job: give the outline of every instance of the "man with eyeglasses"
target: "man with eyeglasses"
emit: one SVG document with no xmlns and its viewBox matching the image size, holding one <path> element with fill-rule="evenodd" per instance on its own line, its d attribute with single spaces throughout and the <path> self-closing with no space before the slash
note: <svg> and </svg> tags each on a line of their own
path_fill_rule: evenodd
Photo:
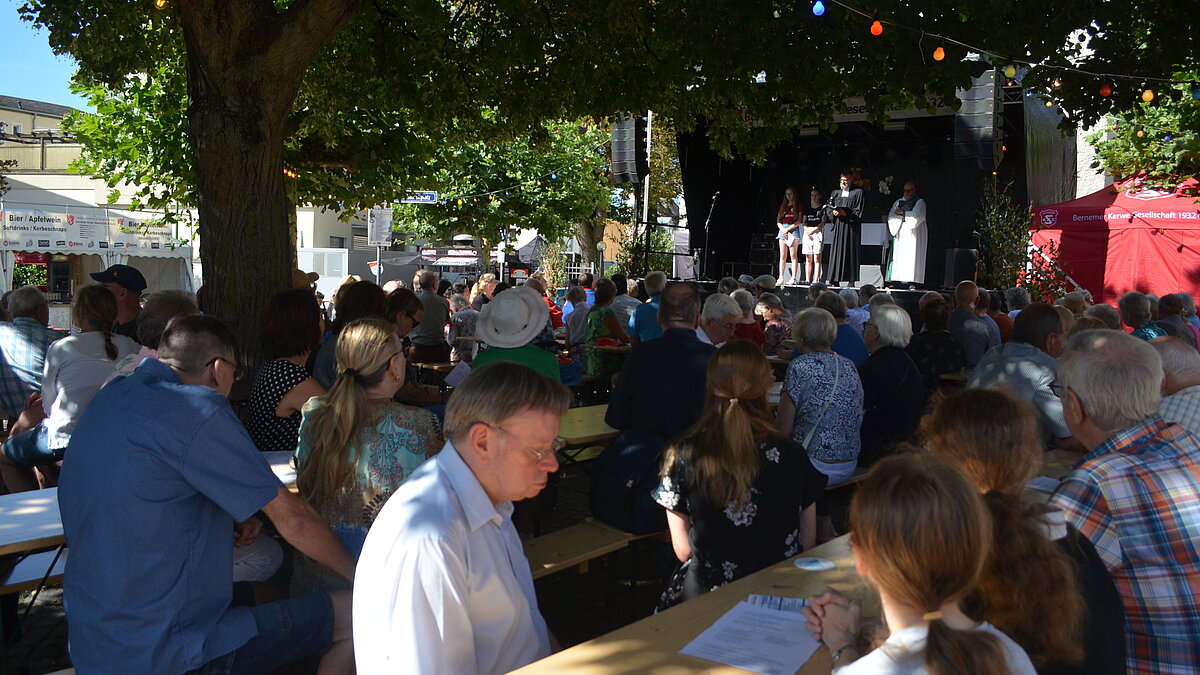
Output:
<svg viewBox="0 0 1200 675">
<path fill-rule="evenodd" d="M 324 654 L 321 666 L 340 673 L 352 669 L 349 591 L 323 593 L 251 607 L 254 590 L 232 582 L 233 549 L 253 543 L 263 525 L 254 515 L 263 510 L 283 538 L 299 551 L 353 580 L 354 561 L 315 509 L 282 485 L 256 448 L 226 399 L 240 371 L 232 333 L 215 317 L 188 315 L 173 318 L 161 336 L 156 359 L 147 359 L 128 376 L 114 380 L 98 393 L 78 422 L 60 478 L 59 503 L 69 553 L 63 582 L 72 661 L 80 672 L 268 672 L 302 657 Z"/>
<path fill-rule="evenodd" d="M 730 296 L 719 293 L 714 293 L 708 297 L 703 306 L 700 317 L 700 323 L 696 330 L 696 334 L 700 341 L 718 348 L 724 345 L 733 335 L 740 323 L 753 321 L 745 317 L 739 305 Z"/>
<path fill-rule="evenodd" d="M 448 400 L 444 429 L 448 441 L 441 452 L 427 461 L 392 495 L 372 525 L 359 558 L 354 594 L 354 649 L 359 673 L 506 673 L 550 654 L 550 635 L 539 610 L 529 564 L 512 520 L 513 502 L 534 497 L 546 486 L 548 475 L 558 470 L 559 421 L 571 401 L 568 388 L 523 365 L 505 361 L 476 367 Z"/>
</svg>

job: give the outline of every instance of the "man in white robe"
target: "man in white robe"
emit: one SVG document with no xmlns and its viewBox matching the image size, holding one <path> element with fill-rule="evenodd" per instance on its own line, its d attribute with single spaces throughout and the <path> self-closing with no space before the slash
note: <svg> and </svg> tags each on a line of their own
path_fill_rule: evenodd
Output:
<svg viewBox="0 0 1200 675">
<path fill-rule="evenodd" d="M 888 224 L 890 233 L 893 238 L 892 247 L 892 260 L 886 278 L 896 281 L 923 283 L 925 276 L 926 254 L 928 235 L 926 223 L 926 201 L 916 195 L 915 183 L 910 181 L 904 184 L 904 196 L 896 201 L 889 212 Z"/>
</svg>

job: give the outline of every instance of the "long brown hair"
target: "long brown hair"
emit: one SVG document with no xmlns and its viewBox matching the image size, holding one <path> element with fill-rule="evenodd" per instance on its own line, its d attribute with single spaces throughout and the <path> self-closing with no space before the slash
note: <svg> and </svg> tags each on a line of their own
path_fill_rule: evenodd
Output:
<svg viewBox="0 0 1200 675">
<path fill-rule="evenodd" d="M 347 325 L 338 337 L 336 349 L 338 375 L 328 393 L 318 399 L 319 403 L 304 425 L 303 436 L 311 442 L 311 454 L 297 477 L 298 491 L 316 506 L 332 502 L 339 493 L 352 485 L 356 462 L 347 450 L 360 430 L 373 422 L 374 414 L 365 390 L 381 382 L 391 361 L 401 350 L 394 325 L 380 318 L 366 318 L 354 321 Z M 366 495 L 368 502 L 375 495 Z"/>
<path fill-rule="evenodd" d="M 72 309 L 72 319 L 84 331 L 97 331 L 103 333 L 105 354 L 109 361 L 115 361 L 118 356 L 118 350 L 112 339 L 112 328 L 118 313 L 115 295 L 105 286 L 97 284 L 85 286 L 77 292 Z"/>
<path fill-rule="evenodd" d="M 732 503 L 738 510 L 745 505 L 758 472 L 757 446 L 775 431 L 766 399 L 767 392 L 774 380 L 770 365 L 759 348 L 752 342 L 739 340 L 729 342 L 712 356 L 707 369 L 707 396 L 699 422 L 676 444 L 668 448 L 664 456 L 661 474 L 665 476 L 675 461 L 680 460 L 691 467 L 695 486 L 702 498 L 717 507 Z"/>
<path fill-rule="evenodd" d="M 980 496 L 963 474 L 942 459 L 933 456 L 907 454 L 881 459 L 858 489 L 850 507 L 851 543 L 867 567 L 869 580 L 898 603 L 922 613 L 936 612 L 944 605 L 958 602 L 977 585 L 991 544 L 990 518 Z M 1000 675 L 1009 672 L 1001 642 L 992 634 L 971 630 L 957 630 L 937 618 L 930 620 L 923 656 L 924 665 L 931 675 L 971 674 Z"/>
<path fill-rule="evenodd" d="M 780 222 L 788 206 L 787 193 L 788 189 L 792 191 L 794 203 L 792 204 L 794 211 L 793 215 L 799 218 L 803 209 L 799 196 L 798 190 L 793 186 L 788 186 L 785 190 L 777 214 L 777 218 L 776 222 Z"/>
<path fill-rule="evenodd" d="M 1084 606 L 1073 564 L 1066 554 L 1046 537 L 1037 523 L 1046 508 L 1041 505 L 1026 505 L 1020 496 L 1025 483 L 1034 476 L 1042 458 L 1038 416 L 1029 404 L 997 390 L 968 390 L 942 399 L 923 423 L 922 430 L 929 451 L 958 466 L 981 493 L 986 493 L 985 502 L 992 515 L 994 544 L 977 591 L 967 598 L 966 608 L 975 616 L 988 621 L 1023 647 L 1037 667 L 1053 662 L 1076 663 L 1084 657 L 1082 645 Z"/>
</svg>

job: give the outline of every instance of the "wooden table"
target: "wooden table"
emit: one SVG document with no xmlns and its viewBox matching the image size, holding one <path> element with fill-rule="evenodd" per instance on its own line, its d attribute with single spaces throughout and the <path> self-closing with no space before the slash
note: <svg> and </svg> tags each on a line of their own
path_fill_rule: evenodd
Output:
<svg viewBox="0 0 1200 675">
<path fill-rule="evenodd" d="M 836 569 L 824 572 L 811 572 L 796 568 L 790 559 L 687 602 L 541 660 L 514 672 L 528 675 L 570 672 L 579 675 L 605 675 L 634 672 L 668 675 L 678 673 L 743 673 L 747 671 L 682 655 L 677 652 L 735 605 L 754 593 L 790 597 L 810 597 L 830 586 L 864 603 L 864 616 L 879 616 L 881 611 L 877 594 L 859 578 L 853 564 L 847 535 L 805 552 L 804 556 L 828 558 L 836 563 Z M 830 654 L 826 648 L 819 648 L 798 672 L 802 675 L 831 672 Z"/>
<path fill-rule="evenodd" d="M 262 453 L 270 466 L 271 470 L 290 491 L 296 492 L 297 471 L 292 464 L 292 452 L 288 451 L 270 451 Z"/>
<path fill-rule="evenodd" d="M 1060 479 L 1072 472 L 1084 455 L 1080 453 L 1063 449 L 1054 449 L 1046 452 L 1043 457 L 1043 468 L 1040 475 Z"/>
<path fill-rule="evenodd" d="M 780 380 L 772 384 L 767 394 L 767 402 L 770 408 L 774 409 L 778 407 L 782 393 L 782 388 L 783 384 Z"/>
<path fill-rule="evenodd" d="M 616 438 L 620 432 L 606 424 L 604 420 L 608 408 L 608 404 L 602 404 L 568 409 L 561 419 L 559 435 L 568 448 L 606 443 Z"/>
<path fill-rule="evenodd" d="M 57 495 L 57 487 L 0 496 L 0 555 L 29 552 L 54 547 L 65 542 Z"/>
</svg>

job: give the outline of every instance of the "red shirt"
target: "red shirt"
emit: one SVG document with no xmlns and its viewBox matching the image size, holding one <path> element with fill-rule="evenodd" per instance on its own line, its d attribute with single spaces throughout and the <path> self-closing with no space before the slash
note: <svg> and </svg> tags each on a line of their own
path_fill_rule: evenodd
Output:
<svg viewBox="0 0 1200 675">
<path fill-rule="evenodd" d="M 562 316 L 562 310 L 552 299 L 544 296 L 544 299 L 547 304 L 549 313 L 549 317 L 553 328 L 557 329 L 565 325 Z"/>
</svg>

